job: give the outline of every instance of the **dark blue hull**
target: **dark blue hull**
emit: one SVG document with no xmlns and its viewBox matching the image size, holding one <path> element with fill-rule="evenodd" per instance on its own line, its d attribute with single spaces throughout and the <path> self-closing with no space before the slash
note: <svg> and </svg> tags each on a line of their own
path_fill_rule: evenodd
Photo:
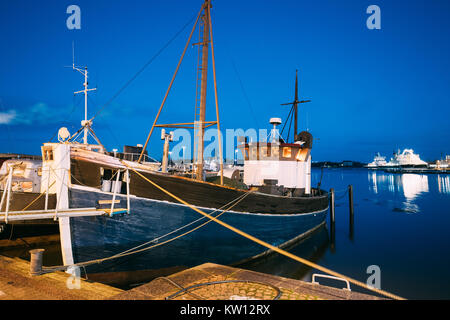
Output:
<svg viewBox="0 0 450 320">
<path fill-rule="evenodd" d="M 132 248 L 170 233 L 145 247 L 161 244 L 148 250 L 104 262 L 87 267 L 87 273 L 119 271 L 150 270 L 172 267 L 190 267 L 206 262 L 212 262 L 227 265 L 237 263 L 264 253 L 267 249 L 235 233 L 212 221 L 193 232 L 180 236 L 210 220 L 186 206 L 167 202 L 131 197 L 131 214 L 116 215 L 112 217 L 103 216 L 70 218 L 70 227 L 74 262 L 78 263 L 111 256 Z M 285 215 L 257 214 L 226 212 L 217 218 L 241 230 L 275 246 L 279 246 L 295 239 L 300 239 L 324 223 L 327 209 L 323 209 L 317 212 Z M 111 194 L 106 193 L 71 189 L 69 195 L 70 207 L 93 207 L 100 199 L 111 200 Z M 200 209 L 215 216 L 222 212 L 206 208 Z M 126 207 L 126 196 L 117 196 L 121 201 L 120 207 Z M 179 236 L 175 240 L 162 244 L 162 243 Z"/>
</svg>

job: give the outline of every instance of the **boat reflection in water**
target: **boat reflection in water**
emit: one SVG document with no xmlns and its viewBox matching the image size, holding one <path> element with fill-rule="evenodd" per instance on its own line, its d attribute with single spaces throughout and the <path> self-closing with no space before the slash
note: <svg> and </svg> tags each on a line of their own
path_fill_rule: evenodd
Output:
<svg viewBox="0 0 450 320">
<path fill-rule="evenodd" d="M 403 192 L 406 199 L 412 201 L 422 193 L 429 192 L 428 181 L 428 175 L 406 174 L 401 174 L 401 183 L 403 187 Z"/>
<path fill-rule="evenodd" d="M 256 259 L 251 260 L 243 264 L 235 265 L 236 267 L 269 274 L 290 278 L 308 281 L 311 281 L 311 268 L 303 264 L 276 253 L 272 253 L 272 254 Z M 325 224 L 315 231 L 308 237 L 283 249 L 295 255 L 316 263 L 323 257 L 330 245 L 330 239 L 328 230 Z"/>
<path fill-rule="evenodd" d="M 372 191 L 376 194 L 386 190 L 390 192 L 401 192 L 407 200 L 413 200 L 418 197 L 421 193 L 425 193 L 429 192 L 428 176 L 424 174 L 413 174 L 409 173 L 403 174 L 394 174 L 376 171 L 370 171 L 368 176 Z M 443 179 L 439 179 L 439 184 L 444 184 Z M 447 179 L 447 185 L 448 183 L 448 177 L 442 177 Z M 441 189 L 445 189 L 444 185 Z"/>
<path fill-rule="evenodd" d="M 450 180 L 448 175 L 438 175 L 437 177 L 438 185 L 438 189 L 439 193 L 448 194 L 450 194 Z"/>
<path fill-rule="evenodd" d="M 369 189 L 376 194 L 380 194 L 386 191 L 396 194 L 401 194 L 404 198 L 401 208 L 396 207 L 393 211 L 399 211 L 409 213 L 418 213 L 420 209 L 415 200 L 423 194 L 429 192 L 429 176 L 425 174 L 413 174 L 409 173 L 401 174 L 396 174 L 373 171 L 368 173 L 369 185 Z M 437 177 L 433 175 L 430 180 L 437 178 L 438 188 L 440 193 L 444 193 L 448 192 L 448 177 Z"/>
</svg>

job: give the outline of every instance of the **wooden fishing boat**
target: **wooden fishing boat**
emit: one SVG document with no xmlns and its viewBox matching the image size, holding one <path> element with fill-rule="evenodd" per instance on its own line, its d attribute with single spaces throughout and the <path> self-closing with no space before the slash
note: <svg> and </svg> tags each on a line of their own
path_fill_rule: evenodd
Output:
<svg viewBox="0 0 450 320">
<path fill-rule="evenodd" d="M 206 0 L 202 6 L 145 144 L 134 148 L 126 147 L 123 153 L 107 152 L 92 130 L 92 120 L 87 119 L 87 99 L 85 99 L 85 118 L 79 131 L 71 136 L 65 129 L 61 131 L 58 143 L 44 143 L 42 147 L 42 170 L 40 191 L 56 198 L 55 210 L 79 208 L 109 208 L 110 215 L 57 217 L 60 230 L 62 254 L 65 266 L 91 261 L 103 262 L 91 264 L 86 268 L 88 272 L 124 271 L 158 269 L 180 266 L 187 267 L 206 262 L 233 264 L 266 254 L 265 248 L 223 227 L 196 212 L 193 207 L 275 246 L 285 246 L 304 237 L 325 224 L 328 202 L 328 192 L 311 187 L 311 161 L 312 135 L 305 131 L 297 133 L 297 105 L 306 101 L 299 101 L 297 81 L 295 99 L 291 104 L 295 120 L 294 141 L 289 143 L 282 138 L 277 128 L 282 119 L 273 118 L 271 136 L 268 142 L 249 142 L 244 139 L 239 146 L 244 156 L 243 178 L 239 187 L 227 185 L 228 178 L 224 174 L 217 92 L 215 85 L 216 121 L 205 121 L 208 53 L 211 48 L 215 84 L 215 63 L 210 10 L 211 2 Z M 178 124 L 158 124 L 158 118 L 196 26 L 200 27 L 200 52 L 198 77 L 199 91 L 195 122 Z M 151 134 L 155 128 L 194 128 L 196 150 L 191 177 L 169 173 L 167 165 L 168 142 L 171 137 L 163 132 L 165 143 L 163 160 L 160 164 L 146 155 Z M 219 132 L 219 149 L 220 169 L 217 174 L 218 184 L 205 181 L 203 153 L 205 128 L 216 124 Z M 83 93 L 88 96 L 87 69 L 78 69 L 85 77 Z M 87 138 L 90 132 L 97 143 L 89 144 Z M 75 139 L 83 133 L 84 137 L 81 143 Z M 185 203 L 180 203 L 175 197 L 181 198 Z"/>
</svg>

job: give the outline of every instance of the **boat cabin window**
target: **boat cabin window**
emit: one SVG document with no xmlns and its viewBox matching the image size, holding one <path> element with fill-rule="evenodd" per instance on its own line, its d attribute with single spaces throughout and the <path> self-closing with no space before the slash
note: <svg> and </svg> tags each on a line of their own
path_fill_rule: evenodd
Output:
<svg viewBox="0 0 450 320">
<path fill-rule="evenodd" d="M 291 158 L 291 147 L 283 147 L 283 158 Z"/>
<path fill-rule="evenodd" d="M 296 156 L 296 160 L 299 161 L 305 161 L 308 153 L 308 149 L 299 149 Z"/>
<path fill-rule="evenodd" d="M 51 147 L 47 148 L 44 147 L 43 150 L 43 159 L 48 161 L 52 161 L 53 159 L 53 151 Z"/>
</svg>

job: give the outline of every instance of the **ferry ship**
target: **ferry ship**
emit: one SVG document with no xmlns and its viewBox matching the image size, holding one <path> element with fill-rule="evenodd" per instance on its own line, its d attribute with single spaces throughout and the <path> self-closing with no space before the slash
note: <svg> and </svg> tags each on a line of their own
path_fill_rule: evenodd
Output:
<svg viewBox="0 0 450 320">
<path fill-rule="evenodd" d="M 373 161 L 366 166 L 367 168 L 372 169 L 376 169 L 381 167 L 385 167 L 387 165 L 386 158 L 386 157 L 380 155 L 380 153 L 377 153 L 375 156 Z"/>
<path fill-rule="evenodd" d="M 388 163 L 386 160 L 386 157 L 380 155 L 380 153 L 377 153 L 373 161 L 366 166 L 367 168 L 372 169 L 392 169 L 415 168 L 428 168 L 428 163 L 420 159 L 419 155 L 414 153 L 413 149 L 404 149 L 403 152 L 398 151 L 393 153 L 395 154 L 393 156 Z"/>
<path fill-rule="evenodd" d="M 422 168 L 426 168 L 428 164 L 425 161 L 421 160 L 419 155 L 415 154 L 413 149 L 404 149 L 401 153 L 399 149 L 387 164 L 386 166 L 390 167 L 409 168 L 415 168 L 413 167 Z"/>
</svg>

